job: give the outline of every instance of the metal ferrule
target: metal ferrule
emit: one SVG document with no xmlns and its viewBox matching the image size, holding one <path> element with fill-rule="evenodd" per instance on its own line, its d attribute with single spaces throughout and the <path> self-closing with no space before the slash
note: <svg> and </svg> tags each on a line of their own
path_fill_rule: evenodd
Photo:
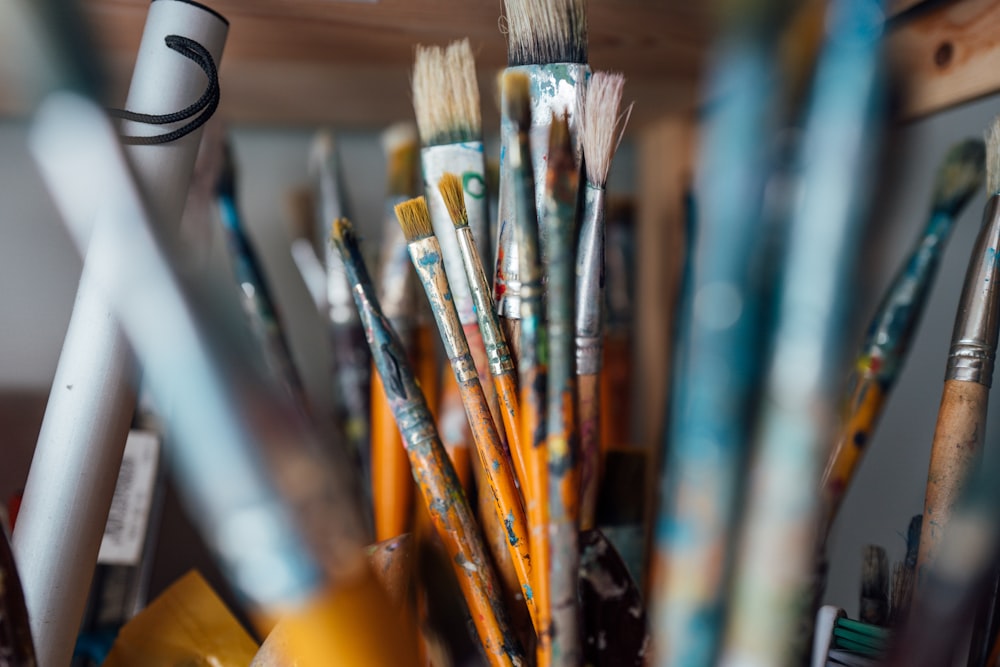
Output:
<svg viewBox="0 0 1000 667">
<path fill-rule="evenodd" d="M 588 182 L 585 191 L 585 202 L 579 238 L 576 265 L 576 353 L 577 373 L 583 375 L 597 374 L 601 366 L 605 272 L 604 267 L 605 231 L 605 189 L 594 186 Z"/>
<path fill-rule="evenodd" d="M 507 68 L 511 71 L 522 71 L 529 76 L 532 103 L 531 110 L 530 148 L 534 180 L 535 205 L 539 220 L 543 220 L 545 183 L 548 160 L 549 137 L 553 113 L 567 113 L 577 166 L 582 164 L 582 146 L 579 129 L 579 121 L 590 71 L 589 65 L 570 63 L 556 63 L 544 65 L 529 65 Z M 542 229 L 539 240 L 543 265 L 548 256 L 546 245 L 546 232 Z M 501 207 L 504 200 L 501 193 Z"/>
<path fill-rule="evenodd" d="M 409 251 L 413 265 L 425 291 L 440 332 L 446 355 L 451 361 L 468 359 L 468 368 L 463 366 L 458 379 L 460 383 L 469 380 L 464 376 L 478 377 L 458 315 L 444 267 L 440 245 L 435 237 L 427 237 L 409 243 Z M 456 372 L 460 372 L 457 365 Z"/>
<path fill-rule="evenodd" d="M 327 280 L 326 291 L 330 322 L 337 324 L 349 324 L 357 322 L 358 318 L 351 299 L 351 290 L 346 278 L 343 262 L 334 250 L 326 243 L 325 256 L 325 261 L 327 273 Z"/>
<path fill-rule="evenodd" d="M 514 370 L 514 365 L 509 348 L 500 330 L 482 263 L 476 248 L 475 240 L 469 227 L 462 227 L 455 230 L 456 239 L 464 264 L 477 319 L 487 356 L 490 372 L 495 377 Z"/>
<path fill-rule="evenodd" d="M 987 387 L 991 386 L 1000 322 L 998 315 L 1000 292 L 996 283 L 1000 276 L 997 259 L 1000 240 L 1000 195 L 994 195 L 988 201 L 985 209 L 983 226 L 977 238 L 963 288 L 951 344 L 945 379 L 979 383 Z"/>
<path fill-rule="evenodd" d="M 381 243 L 382 250 L 379 267 L 379 297 L 383 313 L 393 324 L 401 335 L 400 327 L 409 328 L 415 315 L 415 289 L 410 259 L 405 236 L 394 214 L 394 206 L 407 198 L 400 197 L 387 200 Z"/>
<path fill-rule="evenodd" d="M 445 268 L 450 283 L 455 304 L 462 324 L 476 323 L 476 318 L 469 286 L 455 234 L 455 229 L 438 184 L 444 174 L 450 172 L 457 174 L 462 179 L 470 228 L 482 238 L 487 224 L 487 196 L 483 147 L 481 142 L 426 147 L 421 150 L 421 158 L 425 192 L 434 232 L 437 237 L 442 250 Z"/>
</svg>

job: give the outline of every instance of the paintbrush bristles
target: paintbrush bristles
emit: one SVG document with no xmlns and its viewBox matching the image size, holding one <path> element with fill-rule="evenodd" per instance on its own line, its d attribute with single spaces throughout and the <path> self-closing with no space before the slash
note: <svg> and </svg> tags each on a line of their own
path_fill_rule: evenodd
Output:
<svg viewBox="0 0 1000 667">
<path fill-rule="evenodd" d="M 986 145 L 986 173 L 987 195 L 990 196 L 1000 193 L 1000 116 L 998 116 L 993 123 L 987 132 L 985 137 Z"/>
<path fill-rule="evenodd" d="M 504 115 L 519 127 L 526 128 L 530 126 L 531 118 L 531 106 L 530 83 L 528 75 L 523 72 L 515 71 L 507 71 L 502 78 L 502 97 L 504 105 L 503 111 Z"/>
<path fill-rule="evenodd" d="M 345 218 L 339 218 L 332 223 L 330 237 L 335 242 L 342 242 L 344 238 L 352 234 L 353 234 L 353 227 L 351 222 Z"/>
<path fill-rule="evenodd" d="M 952 147 L 947 154 L 937 176 L 933 205 L 935 210 L 943 211 L 953 214 L 957 213 L 978 190 L 984 180 L 985 160 L 985 147 L 983 141 L 978 139 L 968 139 Z"/>
<path fill-rule="evenodd" d="M 585 0 L 504 0 L 509 66 L 561 63 L 573 63 L 586 64 L 588 33 Z"/>
<path fill-rule="evenodd" d="M 395 206 L 394 210 L 408 244 L 433 235 L 433 229 L 430 215 L 425 198 L 421 196 L 401 203 Z"/>
<path fill-rule="evenodd" d="M 417 46 L 412 82 L 413 102 L 421 142 L 426 146 L 443 145 L 481 140 L 481 122 L 480 99 L 474 59 L 468 38 L 450 43 L 448 48 Z"/>
<path fill-rule="evenodd" d="M 583 148 L 588 182 L 592 185 L 601 188 L 605 188 L 612 159 L 620 143 L 633 108 L 631 104 L 621 114 L 619 112 L 625 80 L 623 74 L 599 71 L 593 74 L 587 86 L 586 95 L 582 116 Z"/>
<path fill-rule="evenodd" d="M 450 172 L 444 174 L 439 182 L 438 187 L 450 217 L 456 229 L 468 226 L 468 217 L 464 199 L 464 192 L 461 178 Z"/>
</svg>

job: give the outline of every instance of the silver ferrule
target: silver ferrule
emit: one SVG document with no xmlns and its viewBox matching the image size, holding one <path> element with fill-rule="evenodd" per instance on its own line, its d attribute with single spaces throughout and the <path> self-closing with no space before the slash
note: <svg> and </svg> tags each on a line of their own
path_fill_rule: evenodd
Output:
<svg viewBox="0 0 1000 667">
<path fill-rule="evenodd" d="M 383 226 L 378 288 L 380 304 L 384 315 L 394 324 L 413 319 L 415 308 L 413 274 L 406 239 L 390 205 L 387 211 Z"/>
<path fill-rule="evenodd" d="M 994 195 L 988 200 L 984 213 L 983 226 L 977 238 L 961 295 L 948 361 L 945 379 L 979 383 L 987 387 L 991 387 L 1000 321 L 998 314 L 1000 292 L 997 285 L 1000 274 L 997 255 L 1000 245 L 1000 195 Z"/>
<path fill-rule="evenodd" d="M 480 256 L 477 251 L 475 240 L 469 226 L 456 229 L 456 239 L 464 264 L 477 319 L 487 356 L 490 372 L 495 377 L 515 369 L 508 346 L 500 330 L 493 307 L 494 306 Z"/>
<path fill-rule="evenodd" d="M 454 225 L 437 184 L 446 172 L 453 172 L 462 179 L 470 228 L 482 230 L 487 224 L 487 195 L 483 146 L 481 141 L 428 147 L 421 149 L 421 158 L 425 192 L 434 232 L 438 239 L 443 255 L 445 267 L 460 320 L 463 325 L 476 323 L 476 319 L 470 288 L 456 238 Z"/>
<path fill-rule="evenodd" d="M 451 360 L 467 357 L 471 360 L 468 344 L 455 306 L 442 258 L 441 247 L 436 237 L 431 236 L 411 242 L 409 246 L 409 253 L 418 277 L 424 288 L 440 333 L 446 355 Z M 471 374 L 477 376 L 475 365 L 471 364 Z"/>
<path fill-rule="evenodd" d="M 575 331 L 577 339 L 577 374 L 597 374 L 601 364 L 601 341 L 603 329 L 604 293 L 605 276 L 604 263 L 605 231 L 605 189 L 596 187 L 588 182 L 585 191 L 584 211 L 579 235 L 576 269 L 576 288 Z"/>
<path fill-rule="evenodd" d="M 503 317 L 520 320 L 522 286 L 519 276 L 519 256 L 517 240 L 516 223 L 513 216 L 514 209 L 513 205 L 505 207 L 501 205 L 497 246 L 494 281 L 494 294 L 496 313 Z M 503 200 L 503 185 L 501 185 L 501 203 Z M 501 176 L 501 183 L 505 179 Z"/>
<path fill-rule="evenodd" d="M 549 139 L 553 114 L 567 113 L 577 167 L 582 164 L 582 145 L 579 124 L 590 69 L 588 65 L 572 63 L 555 63 L 557 64 L 519 66 L 507 69 L 524 71 L 529 76 L 531 96 L 531 117 L 530 142 L 535 188 L 536 207 L 539 221 L 544 220 L 546 174 L 548 166 Z M 545 225 L 540 225 L 539 243 L 543 267 L 547 257 Z"/>
</svg>

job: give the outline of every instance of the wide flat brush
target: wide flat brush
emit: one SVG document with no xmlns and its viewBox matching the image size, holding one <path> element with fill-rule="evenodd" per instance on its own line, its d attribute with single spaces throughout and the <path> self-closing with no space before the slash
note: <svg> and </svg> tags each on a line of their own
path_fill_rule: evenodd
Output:
<svg viewBox="0 0 1000 667">
<path fill-rule="evenodd" d="M 530 563 L 526 521 L 509 456 L 502 446 L 459 320 L 441 257 L 440 246 L 434 234 L 425 200 L 420 197 L 396 206 L 396 213 L 409 245 L 411 260 L 428 298 L 450 363 L 459 386 L 483 470 L 489 482 L 489 492 L 493 496 L 495 512 L 507 531 L 507 541 L 517 576 L 517 582 L 504 582 L 514 590 L 520 590 L 526 601 L 529 611 L 534 616 L 534 602 L 531 594 Z"/>
<path fill-rule="evenodd" d="M 520 167 L 533 173 L 533 193 L 536 215 L 541 218 L 544 205 L 543 193 L 546 174 L 550 124 L 553 112 L 568 113 L 575 143 L 574 152 L 578 168 L 582 157 L 577 125 L 589 70 L 587 63 L 587 28 L 585 0 L 545 0 L 541 2 L 526 0 L 504 0 L 508 45 L 508 72 L 522 72 L 528 76 L 531 108 L 528 126 L 519 127 L 507 113 L 508 105 L 503 98 L 507 89 L 502 89 L 500 138 L 501 156 L 494 298 L 508 341 L 516 360 L 520 345 L 520 289 L 518 249 L 516 232 L 522 207 L 515 199 L 519 177 L 511 172 L 508 157 L 513 150 L 527 150 L 531 158 Z M 540 249 L 543 262 L 546 255 L 543 229 Z M 517 148 L 519 143 L 526 143 L 530 148 Z"/>
<path fill-rule="evenodd" d="M 498 399 L 501 419 L 523 496 L 528 477 L 525 467 L 525 456 L 518 432 L 520 422 L 518 401 L 516 368 L 493 305 L 493 300 L 480 255 L 477 251 L 469 225 L 461 178 L 453 173 L 446 173 L 439 182 L 438 186 L 452 221 L 474 304 L 474 308 L 486 353 L 493 386 Z"/>
<path fill-rule="evenodd" d="M 943 393 L 933 440 L 925 499 L 917 566 L 916 597 L 920 596 L 923 588 L 920 573 L 933 564 L 955 505 L 970 476 L 980 462 L 985 431 L 989 390 L 991 385 L 1000 323 L 1000 265 L 996 260 L 997 249 L 1000 245 L 1000 119 L 996 119 L 986 136 L 986 185 L 988 197 L 981 230 L 974 245 L 960 300 L 947 363 Z"/>
<path fill-rule="evenodd" d="M 631 106 L 621 115 L 619 109 L 625 80 L 623 75 L 596 71 L 588 84 L 582 119 L 583 145 L 587 179 L 584 195 L 584 204 L 577 247 L 576 270 L 576 309 L 575 318 L 577 391 L 581 465 L 581 489 L 580 528 L 586 530 L 594 527 L 602 453 L 600 419 L 600 377 L 603 348 L 603 337 L 605 266 L 605 190 L 612 159 L 621 139 L 631 113 Z"/>
<path fill-rule="evenodd" d="M 904 365 L 911 343 L 919 324 L 944 251 L 955 221 L 982 183 L 984 175 L 984 143 L 980 140 L 967 140 L 951 147 L 938 171 L 929 219 L 911 254 L 897 272 L 874 315 L 858 353 L 846 401 L 846 414 L 835 446 L 829 457 L 822 479 L 823 511 L 820 540 L 825 541 L 842 501 L 881 416 L 883 407 Z"/>
<path fill-rule="evenodd" d="M 553 665 L 579 665 L 582 660 L 582 637 L 577 586 L 579 555 L 578 533 L 580 490 L 580 453 L 575 411 L 576 405 L 574 311 L 575 238 L 579 189 L 579 170 L 576 165 L 568 120 L 564 116 L 553 121 L 548 156 L 548 168 L 544 192 L 546 205 L 543 226 L 547 229 L 548 253 L 546 304 L 546 333 L 549 355 L 546 401 L 546 443 L 548 462 L 548 513 L 551 563 L 549 573 L 551 590 L 552 622 L 551 633 Z"/>
<path fill-rule="evenodd" d="M 529 168 L 530 153 L 526 139 L 515 144 L 517 149 L 509 154 L 511 173 L 517 178 L 512 184 L 520 213 L 516 218 L 516 240 L 520 250 L 518 271 L 522 278 L 518 321 L 523 323 L 522 349 L 518 359 L 520 426 L 519 441 L 523 448 L 527 481 L 523 489 L 529 525 L 534 598 L 536 606 L 537 665 L 549 665 L 552 661 L 550 566 L 548 488 L 548 462 L 546 440 L 546 414 L 548 347 L 546 340 L 545 317 L 537 215 L 534 206 L 534 180 Z M 520 128 L 526 128 L 531 124 L 530 83 L 526 74 L 519 72 L 506 72 L 503 77 L 505 113 Z"/>
<path fill-rule="evenodd" d="M 399 425 L 414 478 L 417 482 L 430 513 L 431 520 L 451 560 L 487 657 L 492 665 L 523 665 L 523 656 L 515 638 L 509 628 L 498 585 L 477 528 L 472 511 L 438 435 L 424 396 L 411 370 L 403 344 L 381 311 L 350 223 L 343 219 L 334 222 L 332 237 L 345 262 L 350 278 L 357 307 L 365 323 L 365 330 L 378 373 L 382 376 L 388 403 Z"/>
<path fill-rule="evenodd" d="M 853 261 L 857 257 L 869 196 L 885 103 L 881 42 L 884 14 L 880 2 L 869 0 L 836 0 L 827 10 L 826 36 L 805 121 L 802 149 L 801 192 L 792 211 L 783 271 L 777 288 L 772 351 L 767 370 L 755 442 L 757 446 L 745 502 L 744 534 L 735 566 L 732 601 L 722 662 L 724 666 L 797 664 L 804 656 L 814 609 L 813 563 L 819 506 L 816 490 L 834 419 L 833 411 L 851 295 Z"/>
</svg>

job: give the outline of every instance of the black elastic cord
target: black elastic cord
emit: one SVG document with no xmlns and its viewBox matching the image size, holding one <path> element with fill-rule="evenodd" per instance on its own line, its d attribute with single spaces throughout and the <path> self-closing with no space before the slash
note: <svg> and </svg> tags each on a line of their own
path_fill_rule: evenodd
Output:
<svg viewBox="0 0 1000 667">
<path fill-rule="evenodd" d="M 159 115 L 144 114 L 118 109 L 109 110 L 110 115 L 122 119 L 146 124 L 157 125 L 169 124 L 191 119 L 186 125 L 164 134 L 151 136 L 122 136 L 122 143 L 134 145 L 152 145 L 172 142 L 192 132 L 202 126 L 213 115 L 219 104 L 220 94 L 217 68 L 211 55 L 206 48 L 194 40 L 178 35 L 168 35 L 165 39 L 166 46 L 198 64 L 208 77 L 208 85 L 205 91 L 197 101 L 184 109 L 174 113 Z"/>
</svg>

